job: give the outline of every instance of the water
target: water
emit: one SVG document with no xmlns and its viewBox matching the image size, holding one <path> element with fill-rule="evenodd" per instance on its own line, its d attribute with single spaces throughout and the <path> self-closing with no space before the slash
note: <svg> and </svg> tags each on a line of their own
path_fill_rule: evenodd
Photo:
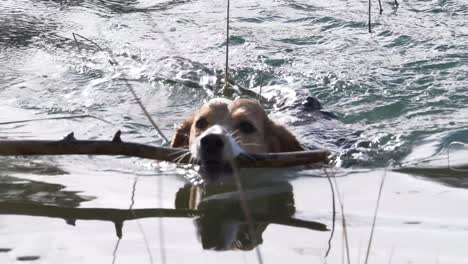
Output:
<svg viewBox="0 0 468 264">
<path fill-rule="evenodd" d="M 389 1 L 383 2 L 384 14 L 379 16 L 377 2 L 373 3 L 373 34 L 367 33 L 367 1 L 241 1 L 232 2 L 230 67 L 237 83 L 275 100 L 267 109 L 275 119 L 287 125 L 306 144 L 328 148 L 337 153 L 335 173 L 345 204 L 352 262 L 363 261 L 381 177 L 388 168 L 370 260 L 374 262 L 411 263 L 466 263 L 468 258 L 466 242 L 467 160 L 468 126 L 468 3 L 464 1 L 401 1 L 398 9 Z M 124 140 L 150 144 L 162 144 L 161 140 L 141 112 L 124 81 L 130 83 L 166 135 L 171 137 L 175 127 L 205 101 L 219 93 L 225 54 L 225 2 L 200 1 L 75 1 L 3 0 L 0 9 L 0 122 L 61 116 L 88 115 L 100 118 L 53 120 L 0 125 L 0 139 L 60 139 L 73 130 L 79 139 L 110 139 L 119 128 Z M 235 192 L 206 203 L 207 221 L 187 214 L 174 218 L 157 218 L 159 211 L 150 211 L 146 218 L 125 221 L 121 230 L 123 237 L 115 251 L 121 215 L 132 218 L 130 206 L 134 209 L 176 208 L 190 207 L 176 195 L 194 173 L 181 167 L 131 158 L 71 157 L 4 157 L 0 159 L 0 235 L 0 263 L 14 263 L 27 260 L 45 263 L 150 263 L 155 262 L 180 263 L 189 259 L 196 262 L 257 262 L 256 251 L 203 250 L 203 245 L 224 245 L 234 237 L 234 230 L 246 230 L 246 225 L 239 225 Z M 250 186 L 253 212 L 264 221 L 256 227 L 262 239 L 260 250 L 265 263 L 322 263 L 330 232 L 290 226 L 292 218 L 318 222 L 331 227 L 331 194 L 323 170 L 265 170 L 252 175 L 283 175 L 278 183 Z M 299 110 L 295 102 L 308 95 L 318 98 L 326 111 L 334 113 L 338 120 L 327 120 Z M 343 258 L 341 227 L 339 221 L 328 261 L 335 263 Z M 216 204 L 233 206 L 234 216 L 224 217 Z M 118 66 L 109 65 L 110 56 L 118 62 Z M 76 33 L 92 41 L 77 36 L 77 45 L 71 33 Z M 79 220 L 90 216 L 93 220 Z"/>
</svg>

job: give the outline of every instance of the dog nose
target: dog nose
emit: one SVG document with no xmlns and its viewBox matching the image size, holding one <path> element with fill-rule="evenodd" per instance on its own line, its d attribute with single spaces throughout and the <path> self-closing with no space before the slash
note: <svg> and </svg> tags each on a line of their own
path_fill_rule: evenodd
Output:
<svg viewBox="0 0 468 264">
<path fill-rule="evenodd" d="M 210 134 L 203 137 L 200 142 L 201 144 L 201 148 L 208 153 L 216 153 L 222 150 L 224 146 L 224 142 L 221 136 L 219 135 L 214 134 Z"/>
</svg>

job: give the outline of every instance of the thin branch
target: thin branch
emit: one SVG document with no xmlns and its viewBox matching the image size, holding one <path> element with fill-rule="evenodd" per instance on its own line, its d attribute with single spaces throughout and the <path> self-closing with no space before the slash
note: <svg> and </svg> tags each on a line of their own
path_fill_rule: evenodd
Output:
<svg viewBox="0 0 468 264">
<path fill-rule="evenodd" d="M 0 141 L 0 156 L 17 156 L 40 155 L 108 155 L 112 156 L 119 155 L 171 162 L 175 162 L 180 155 L 181 151 L 188 151 L 187 149 L 173 148 L 154 146 L 136 143 L 124 142 L 120 139 L 120 131 L 118 131 L 112 141 L 94 140 L 76 140 L 72 132 L 62 140 L 55 141 L 47 140 L 10 140 Z M 287 167 L 304 165 L 309 164 L 318 164 L 327 163 L 329 152 L 325 150 L 314 150 L 308 151 L 277 153 L 249 154 L 248 157 L 240 156 L 236 159 L 237 165 L 241 167 Z M 176 162 L 187 164 L 190 163 L 191 156 L 187 155 Z"/>
<path fill-rule="evenodd" d="M 368 0 L 368 32 L 371 33 L 372 33 L 371 26 L 371 0 Z"/>
<path fill-rule="evenodd" d="M 140 108 L 151 124 L 165 142 L 165 143 L 169 143 L 170 141 L 168 139 L 159 128 L 156 124 L 154 120 L 149 113 L 145 107 L 136 93 L 134 89 L 126 79 L 123 79 L 124 83 L 130 91 Z M 76 36 L 78 36 L 94 45 L 101 51 L 106 52 L 106 51 L 93 41 L 81 35 L 74 33 L 72 33 L 78 49 L 80 49 Z M 115 59 L 113 54 L 110 50 L 108 53 L 109 57 L 110 55 L 109 63 L 112 66 L 116 65 L 118 66 L 119 65 L 117 61 Z"/>
<path fill-rule="evenodd" d="M 344 245 L 346 250 L 346 254 L 347 262 L 349 264 L 351 263 L 350 259 L 349 242 L 348 236 L 347 227 L 344 209 L 344 202 L 342 199 L 340 191 L 338 185 L 335 175 L 333 175 L 333 179 L 335 186 L 336 193 L 338 198 L 339 205 L 341 210 L 342 220 L 342 225 L 344 241 Z"/>
<path fill-rule="evenodd" d="M 366 262 L 363 263 L 368 264 L 369 257 L 373 240 L 375 227 L 377 218 L 378 211 L 380 204 L 382 193 L 383 188 L 387 173 L 387 171 L 385 168 L 384 174 L 381 181 L 378 194 L 376 206 L 373 219 L 370 236 L 369 239 L 365 261 Z"/>
<path fill-rule="evenodd" d="M 72 33 L 73 38 L 78 49 L 79 50 L 81 50 L 81 48 L 78 41 L 76 37 L 78 34 L 74 33 Z"/>
<path fill-rule="evenodd" d="M 260 83 L 259 92 L 257 97 L 258 98 L 256 99 L 262 103 L 261 99 L 265 97 L 262 97 L 262 93 L 264 78 L 262 73 L 260 76 Z"/>
<path fill-rule="evenodd" d="M 112 264 L 115 264 L 117 259 L 117 254 L 120 244 L 121 238 L 118 238 L 118 239 L 114 247 L 113 253 L 112 256 L 113 254 Z"/>
<path fill-rule="evenodd" d="M 332 180 L 326 169 L 324 169 L 324 171 L 328 180 L 330 186 L 332 197 L 332 227 L 330 236 L 328 242 L 328 248 L 325 255 L 325 258 L 328 257 L 332 247 L 331 244 L 334 234 L 335 230 L 336 218 L 336 210 L 335 193 Z"/>
<path fill-rule="evenodd" d="M 158 219 L 157 223 L 158 227 L 160 255 L 160 261 L 162 264 L 166 264 L 167 262 L 166 248 L 165 244 L 165 239 L 164 224 L 163 219 L 159 218 Z M 157 206 L 162 208 L 163 204 L 163 177 L 162 175 L 158 175 L 157 184 Z M 188 153 L 183 155 L 187 156 L 191 152 L 186 151 Z"/>
<path fill-rule="evenodd" d="M 148 239 L 143 229 L 143 227 L 139 219 L 136 219 L 136 220 L 138 227 L 143 239 L 147 253 L 149 258 L 150 264 L 154 264 L 153 257 L 149 244 Z M 131 203 L 129 207 L 129 210 L 136 216 L 133 211 L 134 210 L 133 208 L 135 204 L 135 201 L 136 189 L 139 177 L 138 175 L 135 175 L 134 180 L 134 182 L 132 186 L 131 201 Z"/>
<path fill-rule="evenodd" d="M 87 41 L 97 47 L 100 51 L 104 51 L 104 49 L 99 45 L 95 42 L 77 33 L 72 33 L 74 40 L 78 48 L 80 49 L 78 40 L 77 40 L 76 36 L 77 36 Z"/>
<path fill-rule="evenodd" d="M 223 94 L 226 96 L 228 94 L 229 84 L 230 86 L 229 67 L 229 31 L 230 23 L 229 25 L 230 19 L 230 0 L 227 0 L 226 17 L 226 45 L 225 64 L 225 82 Z"/>
<path fill-rule="evenodd" d="M 379 13 L 380 15 L 383 14 L 383 10 L 381 0 L 378 0 L 379 6 Z"/>
<path fill-rule="evenodd" d="M 233 80 L 230 80 L 230 88 L 232 88 L 232 90 L 239 93 L 239 95 L 248 97 L 255 98 L 262 104 L 267 105 L 271 105 L 272 103 L 271 101 L 261 95 L 261 90 L 260 93 L 256 93 L 255 91 L 248 89 L 239 84 Z"/>
<path fill-rule="evenodd" d="M 159 128 L 156 124 L 154 120 L 149 113 L 146 108 L 143 104 L 133 88 L 128 82 L 125 78 L 124 82 L 126 86 L 127 86 L 134 97 L 137 103 L 141 109 L 144 114 L 147 118 L 151 124 L 156 130 L 166 143 L 170 143 L 170 141 L 168 139 Z"/>
</svg>

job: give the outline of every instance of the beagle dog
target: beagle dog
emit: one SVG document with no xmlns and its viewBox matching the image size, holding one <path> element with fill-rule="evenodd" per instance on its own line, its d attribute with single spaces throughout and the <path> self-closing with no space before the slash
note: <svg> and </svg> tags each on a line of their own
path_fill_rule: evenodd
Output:
<svg viewBox="0 0 468 264">
<path fill-rule="evenodd" d="M 220 98 L 215 98 L 206 103 L 177 129 L 171 145 L 178 148 L 188 148 L 193 158 L 200 162 L 200 174 L 206 181 L 215 181 L 222 175 L 233 173 L 233 161 L 237 156 L 252 153 L 260 153 L 283 152 L 300 151 L 304 149 L 295 137 L 283 126 L 277 124 L 270 119 L 263 108 L 258 102 L 248 99 L 241 99 L 231 100 Z"/>
</svg>

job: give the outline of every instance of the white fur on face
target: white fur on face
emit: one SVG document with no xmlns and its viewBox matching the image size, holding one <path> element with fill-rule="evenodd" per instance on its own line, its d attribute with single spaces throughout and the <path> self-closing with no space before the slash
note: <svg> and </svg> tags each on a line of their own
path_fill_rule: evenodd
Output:
<svg viewBox="0 0 468 264">
<path fill-rule="evenodd" d="M 215 135 L 219 135 L 223 141 L 224 144 L 222 156 L 222 160 L 226 161 L 230 161 L 232 160 L 241 154 L 246 152 L 242 148 L 228 131 L 228 130 L 223 127 L 219 125 L 214 125 L 209 128 L 197 137 L 193 143 L 190 147 L 190 151 L 192 156 L 200 160 L 201 154 L 200 156 L 201 142 L 200 144 L 201 139 L 207 135 L 213 134 Z"/>
</svg>

